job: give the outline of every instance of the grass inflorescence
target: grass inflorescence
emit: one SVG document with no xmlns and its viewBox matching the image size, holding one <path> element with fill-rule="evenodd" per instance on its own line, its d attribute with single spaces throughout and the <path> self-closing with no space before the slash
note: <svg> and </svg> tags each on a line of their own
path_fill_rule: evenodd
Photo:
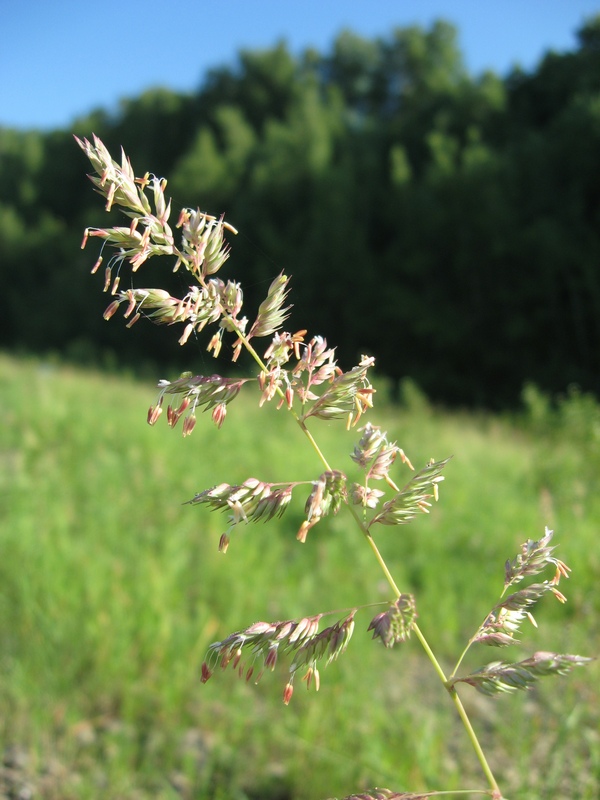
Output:
<svg viewBox="0 0 600 800">
<path fill-rule="evenodd" d="M 473 689 L 485 699 L 521 690 L 537 691 L 540 679 L 557 678 L 594 662 L 591 657 L 540 645 L 520 654 L 526 621 L 537 632 L 536 614 L 546 596 L 567 602 L 560 584 L 572 571 L 556 552 L 552 529 L 526 538 L 504 558 L 503 585 L 494 603 L 486 604 L 499 542 L 473 560 L 473 518 L 460 536 L 442 515 L 431 529 L 435 543 L 419 552 L 414 540 L 426 530 L 418 522 L 436 507 L 451 458 L 410 459 L 394 434 L 399 421 L 390 414 L 391 432 L 372 422 L 374 357 L 363 354 L 355 367 L 343 370 L 326 339 L 303 330 L 287 332 L 289 276 L 274 277 L 252 323 L 246 315 L 242 284 L 216 276 L 231 255 L 226 234 L 238 233 L 228 222 L 195 209 L 183 209 L 173 227 L 165 180 L 147 173 L 137 178 L 125 153 L 115 162 L 101 140 L 76 140 L 93 166 L 95 190 L 129 219 L 128 227 L 87 228 L 82 246 L 95 237 L 103 242 L 92 272 L 104 269 L 104 289 L 112 298 L 103 316 L 109 320 L 122 310 L 128 328 L 144 319 L 181 329 L 180 346 L 213 330 L 206 349 L 216 358 L 227 352 L 235 365 L 243 351 L 253 365 L 239 377 L 187 373 L 158 381 L 159 395 L 146 414 L 152 428 L 166 409 L 166 431 L 179 427 L 187 441 L 207 410 L 218 432 L 235 409 L 243 414 L 234 439 L 203 440 L 206 483 L 182 504 L 225 513 L 227 527 L 218 534 L 218 553 L 252 549 L 228 576 L 205 550 L 215 528 L 202 523 L 202 536 L 183 525 L 165 491 L 179 491 L 203 470 L 186 467 L 169 444 L 152 463 L 145 447 L 114 425 L 125 404 L 114 403 L 105 415 L 98 415 L 98 399 L 59 406 L 51 394 L 48 417 L 39 414 L 45 387 L 26 386 L 43 425 L 32 438 L 53 485 L 51 490 L 26 487 L 38 464 L 32 457 L 13 456 L 24 480 L 9 492 L 20 517 L 6 538 L 11 561 L 46 570 L 57 583 L 21 583 L 18 569 L 4 577 L 25 636 L 8 638 L 3 655 L 7 680 L 6 700 L 16 724 L 10 730 L 48 731 L 76 757 L 88 744 L 109 752 L 105 732 L 131 739 L 115 746 L 144 792 L 199 796 L 301 796 L 310 789 L 282 735 L 275 747 L 256 719 L 241 733 L 224 719 L 235 711 L 237 725 L 254 700 L 242 690 L 222 705 L 218 690 L 198 695 L 198 688 L 230 665 L 248 689 L 266 673 L 286 671 L 282 702 L 291 704 L 297 672 L 307 687 L 321 688 L 321 668 L 345 663 L 320 705 L 331 724 L 322 731 L 304 696 L 293 725 L 307 708 L 314 727 L 302 732 L 310 751 L 332 753 L 340 742 L 343 718 L 365 732 L 381 725 L 386 742 L 360 740 L 360 758 L 347 767 L 348 797 L 476 795 L 505 800 L 512 781 L 497 752 L 504 728 L 473 706 Z M 350 671 L 352 683 L 363 682 L 368 692 L 334 693 L 345 681 L 351 640 L 365 611 L 371 622 L 362 629 L 410 665 L 416 645 L 447 704 L 439 712 L 419 671 L 420 714 L 411 719 L 411 703 L 393 702 L 389 692 L 396 673 L 363 642 L 361 668 Z M 185 273 L 191 285 L 180 299 L 161 289 L 135 286 L 138 270 L 152 257 Z M 20 549 L 37 531 L 20 529 L 27 507 L 45 511 L 56 505 L 57 520 L 42 527 L 30 559 Z M 78 431 L 75 448 L 90 458 L 70 481 L 61 472 L 61 458 Z M 400 714 L 416 729 L 416 746 L 388 764 L 387 757 L 404 726 Z M 86 432 L 74 425 L 83 408 L 94 413 L 103 444 L 94 452 Z M 460 610 L 460 602 L 485 608 L 456 661 L 456 641 L 473 615 Z M 32 745 L 25 736 L 2 779 L 17 782 Z M 481 521 L 483 508 L 508 481 L 497 480 L 487 498 L 477 475 L 477 498 L 465 507 Z M 406 386 L 413 419 L 433 421 L 434 415 L 415 387 Z M 104 461 L 122 482 L 108 494 L 97 492 L 96 471 Z M 191 762 L 182 758 L 182 744 L 167 735 L 169 722 L 195 736 Z M 290 423 L 297 439 L 285 428 L 288 450 L 280 463 L 269 445 L 282 421 Z M 361 423 L 345 460 L 338 460 L 338 421 L 350 433 Z M 155 468 L 162 489 L 143 507 L 141 486 Z M 112 775 L 98 754 L 87 750 L 99 785 L 109 785 Z M 289 522 L 296 527 L 295 539 L 313 553 L 312 562 L 290 549 Z M 70 719 L 73 686 L 82 686 L 81 719 Z M 61 419 L 61 436 L 44 446 L 48 419 Z M 484 579 L 456 591 L 475 562 Z M 261 421 L 249 420 L 244 398 L 254 393 Z M 46 664 L 60 651 L 64 667 L 44 680 Z M 252 769 L 239 773 L 238 749 L 249 752 Z M 28 648 L 35 654 L 36 674 L 23 669 Z M 367 789 L 390 774 L 394 790 Z M 544 486 L 544 512 L 553 511 L 551 487 Z M 510 651 L 508 657 L 489 659 L 489 647 Z M 443 762 L 434 775 L 426 764 L 432 757 Z M 321 795 L 331 788 L 324 779 L 314 787 Z M 124 271 L 130 273 L 130 288 L 120 288 Z M 232 621 L 257 609 L 252 621 Z M 162 785 L 153 765 L 163 763 Z M 535 475 L 535 462 L 523 476 Z M 46 698 L 61 698 L 56 708 Z M 464 743 L 473 761 L 465 761 Z"/>
</svg>

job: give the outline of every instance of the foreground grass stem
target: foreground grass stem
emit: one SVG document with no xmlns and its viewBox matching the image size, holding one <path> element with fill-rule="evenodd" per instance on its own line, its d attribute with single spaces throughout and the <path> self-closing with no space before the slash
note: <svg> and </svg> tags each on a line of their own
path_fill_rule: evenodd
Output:
<svg viewBox="0 0 600 800">
<path fill-rule="evenodd" d="M 252 476 L 236 484 L 221 483 L 197 493 L 189 504 L 203 504 L 228 514 L 229 529 L 220 536 L 219 551 L 226 552 L 234 529 L 239 525 L 283 516 L 295 491 L 310 489 L 297 539 L 305 543 L 309 530 L 346 506 L 366 540 L 395 598 L 385 611 L 377 614 L 368 627 L 386 648 L 403 643 L 413 631 L 454 704 L 490 788 L 478 792 L 502 800 L 501 792 L 455 686 L 462 682 L 489 696 L 531 687 L 540 677 L 563 674 L 592 660 L 582 656 L 540 651 L 517 663 L 495 660 L 460 678 L 455 673 L 472 643 L 504 647 L 514 643 L 522 620 L 533 618 L 530 608 L 547 592 L 564 603 L 566 599 L 557 587 L 561 577 L 568 577 L 569 568 L 553 555 L 552 530 L 536 541 L 528 539 L 514 560 L 505 562 L 505 585 L 500 601 L 492 608 L 464 650 L 448 678 L 418 624 L 415 597 L 400 591 L 371 532 L 396 529 L 433 508 L 448 460 L 430 461 L 416 473 L 405 452 L 378 426 L 368 422 L 360 429 L 361 436 L 349 458 L 365 479 L 355 484 L 343 471 L 332 468 L 305 421 L 309 419 L 345 421 L 347 429 L 355 427 L 361 416 L 372 408 L 374 391 L 368 375 L 375 358 L 363 354 L 358 364 L 344 373 L 337 363 L 334 349 L 319 334 L 305 341 L 305 329 L 292 334 L 282 329 L 291 307 L 287 304 L 289 278 L 282 273 L 272 281 L 252 325 L 242 313 L 243 291 L 239 282 L 214 277 L 231 254 L 224 232 L 237 232 L 229 223 L 198 210 L 182 209 L 177 223 L 182 239 L 178 246 L 168 220 L 172 204 L 164 196 L 166 181 L 149 175 L 137 179 L 124 152 L 120 164 L 113 159 L 97 136 L 93 142 L 77 139 L 97 173 L 90 177 L 97 191 L 107 199 L 107 207 L 120 206 L 131 221 L 128 227 L 87 229 L 84 241 L 95 236 L 117 251 L 105 269 L 104 289 L 114 298 L 103 314 L 108 321 L 121 307 L 129 328 L 143 317 L 161 325 L 184 325 L 180 345 L 209 325 L 217 326 L 207 348 L 218 358 L 225 334 L 233 334 L 232 362 L 245 348 L 261 372 L 239 379 L 183 373 L 176 381 L 160 380 L 158 400 L 148 411 L 147 423 L 154 425 L 163 412 L 163 401 L 168 398 L 166 420 L 173 429 L 181 417 L 184 437 L 196 427 L 196 410 L 212 410 L 212 419 L 219 429 L 244 384 L 254 383 L 260 391 L 259 407 L 275 399 L 292 414 L 325 470 L 313 479 L 271 483 Z M 257 682 L 265 671 L 273 671 L 280 657 L 291 662 L 282 700 L 288 705 L 294 692 L 294 678 L 298 672 L 307 687 L 320 688 L 319 666 L 327 666 L 344 653 L 352 636 L 359 607 L 350 609 L 342 618 L 320 629 L 323 612 L 292 619 L 256 622 L 209 646 L 209 657 L 202 663 L 201 680 L 207 682 L 217 668 L 232 666 L 240 677 Z M 133 287 L 119 291 L 120 270 L 127 261 L 133 274 L 150 258 L 167 256 L 175 270 L 183 267 L 195 283 L 181 299 L 162 289 Z M 478 790 L 437 791 L 414 794 L 384 789 L 349 796 L 346 800 L 429 797 L 444 794 L 473 794 Z M 389 472 L 397 459 L 415 473 L 400 489 Z M 505 597 L 505 590 L 552 565 L 554 577 L 525 585 Z M 262 358 L 250 340 L 271 336 Z M 101 256 L 92 271 L 101 267 Z"/>
</svg>

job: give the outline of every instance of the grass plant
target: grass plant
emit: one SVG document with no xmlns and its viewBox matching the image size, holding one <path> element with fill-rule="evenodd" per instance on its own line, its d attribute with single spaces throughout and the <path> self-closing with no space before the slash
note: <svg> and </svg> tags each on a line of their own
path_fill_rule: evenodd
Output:
<svg viewBox="0 0 600 800">
<path fill-rule="evenodd" d="M 125 156 L 118 165 L 98 140 L 79 142 L 97 171 L 92 180 L 108 202 L 125 208 L 132 225 L 88 231 L 117 249 L 104 274 L 112 298 L 106 318 L 125 307 L 131 325 L 144 315 L 164 324 L 184 323 L 183 343 L 211 323 L 219 325 L 208 346 L 218 356 L 226 333 L 232 334 L 234 358 L 244 348 L 256 361 L 259 377 L 184 376 L 159 383 L 160 395 L 147 414 L 154 426 L 168 398 L 168 426 L 183 428 L 185 446 L 162 427 L 141 431 L 130 416 L 140 388 L 90 375 L 87 397 L 76 396 L 79 377 L 33 363 L 27 385 L 23 430 L 11 424 L 4 446 L 10 513 L 6 537 L 3 650 L 5 740 L 39 755 L 38 781 L 71 765 L 62 779 L 45 781 L 58 796 L 269 797 L 417 798 L 435 795 L 513 797 L 576 789 L 582 797 L 593 790 L 599 756 L 590 712 L 575 697 L 595 698 L 583 671 L 577 669 L 559 698 L 540 678 L 562 674 L 592 659 L 561 653 L 531 627 L 532 649 L 482 665 L 482 644 L 522 651 L 518 641 L 543 595 L 560 599 L 568 569 L 556 554 L 552 536 L 539 519 L 552 505 L 538 483 L 533 446 L 501 421 L 443 419 L 409 390 L 410 412 L 382 409 L 385 428 L 366 422 L 357 434 L 331 423 L 344 418 L 351 429 L 372 406 L 371 358 L 343 373 L 323 339 L 283 333 L 289 279 L 275 278 L 252 326 L 243 316 L 240 284 L 213 278 L 228 257 L 224 222 L 188 209 L 179 218 L 184 244 L 175 247 L 163 182 L 148 175 L 137 180 Z M 135 272 L 150 256 L 172 256 L 197 281 L 181 301 L 160 289 L 119 289 L 122 268 L 128 261 Z M 575 604 L 569 634 L 556 608 L 548 614 L 564 644 L 589 652 L 590 637 Z M 551 788 L 532 768 L 544 762 L 524 759 L 542 739 L 551 764 L 564 763 Z M 275 711 L 264 681 L 253 687 L 262 672 L 274 671 L 295 711 Z M 443 502 L 425 522 L 446 472 L 457 483 L 455 512 Z M 514 697 L 490 697 L 527 688 L 529 716 L 516 738 Z M 217 426 L 204 426 L 199 456 L 189 437 L 204 406 Z M 433 461 L 454 426 L 455 445 L 445 452 L 469 453 L 469 459 Z M 300 679 L 318 690 L 324 661 L 328 666 L 319 698 L 293 690 Z M 359 617 L 361 623 L 359 659 L 347 648 Z M 353 454 L 344 472 L 330 465 L 342 450 Z M 211 515 L 180 505 L 183 498 L 218 512 Z M 394 461 L 404 462 L 404 489 L 398 486 Z M 258 387 L 262 408 L 243 400 Z M 406 451 L 421 466 L 411 479 Z M 254 346 L 260 336 L 271 341 L 263 355 Z M 422 649 L 433 667 L 424 671 Z M 232 667 L 246 681 L 232 681 Z M 394 790 L 368 788 L 385 782 Z M 235 410 L 221 429 L 233 400 Z"/>
</svg>

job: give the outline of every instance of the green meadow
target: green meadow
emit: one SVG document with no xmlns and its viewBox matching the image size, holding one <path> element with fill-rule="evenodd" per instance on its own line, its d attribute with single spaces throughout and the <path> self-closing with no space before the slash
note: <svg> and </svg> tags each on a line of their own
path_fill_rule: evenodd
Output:
<svg viewBox="0 0 600 800">
<path fill-rule="evenodd" d="M 299 494 L 281 521 L 236 528 L 227 554 L 217 552 L 226 517 L 184 503 L 204 488 L 253 476 L 269 481 L 316 479 L 321 466 L 289 416 L 274 409 L 260 409 L 250 391 L 235 400 L 220 431 L 205 414 L 186 440 L 162 419 L 151 429 L 145 414 L 156 397 L 154 382 L 79 370 L 48 360 L 18 359 L 0 355 L 0 797 L 257 800 L 326 800 L 377 785 L 400 791 L 486 786 L 456 713 L 415 639 L 388 652 L 366 632 L 373 610 L 362 611 L 346 655 L 322 671 L 319 694 L 298 681 L 290 706 L 282 704 L 286 665 L 248 685 L 229 667 L 202 686 L 198 675 L 209 644 L 258 620 L 286 619 L 381 601 L 390 597 L 378 565 L 345 511 L 313 528 L 303 546 L 295 540 L 305 500 Z M 534 611 L 538 627 L 524 626 L 520 644 L 506 651 L 474 646 L 465 669 L 500 658 L 519 660 L 539 649 L 596 656 L 600 650 L 600 408 L 593 398 L 573 392 L 554 404 L 530 386 L 521 412 L 510 417 L 438 411 L 408 382 L 397 405 L 390 404 L 382 383 L 371 419 L 395 438 L 416 467 L 452 455 L 436 507 L 408 526 L 381 529 L 377 541 L 400 588 L 416 595 L 420 627 L 448 669 L 502 592 L 505 559 L 514 558 L 522 541 L 541 538 L 546 525 L 554 530 L 558 556 L 572 568 L 571 579 L 560 584 L 569 601 L 563 606 L 548 595 Z M 527 693 L 489 699 L 466 687 L 460 692 L 506 798 L 597 798 L 600 784 L 600 674 L 596 662 L 563 678 L 548 677 Z M 311 429 L 333 467 L 352 472 L 349 455 L 359 435 L 317 420 Z M 408 468 L 396 466 L 396 484 L 409 479 Z"/>
</svg>

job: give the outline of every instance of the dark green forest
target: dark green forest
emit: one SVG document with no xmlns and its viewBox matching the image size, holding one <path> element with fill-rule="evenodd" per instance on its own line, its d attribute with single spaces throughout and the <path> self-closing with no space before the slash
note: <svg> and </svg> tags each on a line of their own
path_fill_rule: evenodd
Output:
<svg viewBox="0 0 600 800">
<path fill-rule="evenodd" d="M 172 375 L 181 368 L 213 372 L 213 363 L 194 339 L 183 348 L 148 322 L 125 332 L 122 320 L 103 321 L 102 276 L 88 274 L 98 254 L 92 244 L 80 251 L 83 228 L 110 222 L 85 175 L 90 168 L 72 137 L 99 135 L 116 158 L 123 145 L 138 175 L 148 171 L 167 177 L 175 208 L 191 206 L 225 216 L 238 230 L 227 270 L 243 283 L 248 309 L 262 300 L 271 279 L 282 270 L 291 275 L 294 312 L 288 327 L 324 335 L 337 349 L 342 368 L 352 367 L 361 353 L 376 355 L 378 370 L 396 382 L 410 376 L 437 403 L 495 408 L 515 406 L 526 381 L 554 394 L 574 384 L 600 395 L 600 15 L 582 25 L 574 52 L 546 54 L 532 73 L 516 69 L 506 76 L 467 73 L 453 26 L 440 20 L 428 28 L 399 28 L 374 41 L 343 31 L 327 54 L 309 50 L 296 57 L 283 43 L 265 51 L 242 51 L 233 65 L 212 69 L 193 95 L 158 88 L 121 102 L 118 114 L 100 110 L 75 121 L 71 129 L 47 131 L 0 129 L 0 287 L 3 301 L 0 347 L 18 352 L 54 353 L 89 364 L 158 365 Z M 185 276 L 149 263 L 138 283 L 146 287 L 172 280 L 174 293 L 186 293 Z"/>
</svg>

